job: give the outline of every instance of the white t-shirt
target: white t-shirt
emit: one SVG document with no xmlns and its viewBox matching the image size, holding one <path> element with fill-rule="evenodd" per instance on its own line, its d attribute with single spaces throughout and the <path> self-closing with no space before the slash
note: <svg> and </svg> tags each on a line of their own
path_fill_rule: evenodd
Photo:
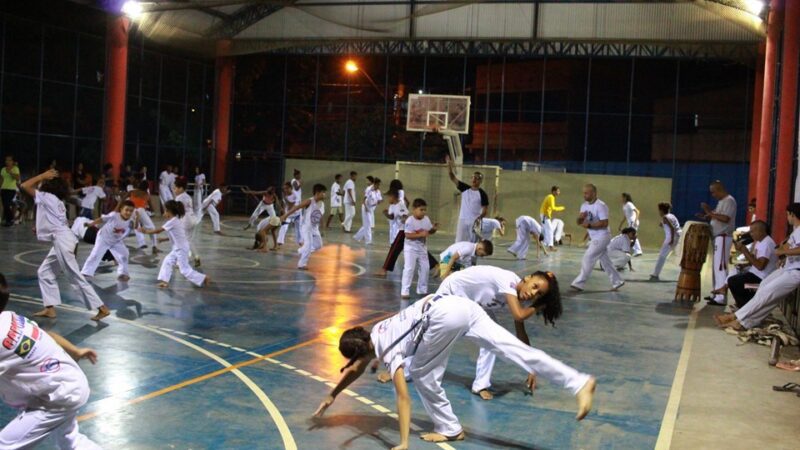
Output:
<svg viewBox="0 0 800 450">
<path fill-rule="evenodd" d="M 447 263 L 457 254 L 459 255 L 459 260 L 462 261 L 466 258 L 470 258 L 475 256 L 477 244 L 465 241 L 461 241 L 453 244 L 440 254 L 440 262 Z"/>
<path fill-rule="evenodd" d="M 294 178 L 293 178 L 290 183 L 292 187 L 293 191 L 297 196 L 297 198 L 302 199 L 302 188 L 300 184 L 301 183 L 298 179 Z"/>
<path fill-rule="evenodd" d="M 513 272 L 493 266 L 473 266 L 449 275 L 440 285 L 435 294 L 444 295 L 448 294 L 460 296 L 474 301 L 486 310 L 495 310 L 503 308 L 507 305 L 505 295 L 518 296 L 516 286 L 522 280 Z"/>
<path fill-rule="evenodd" d="M 355 185 L 354 180 L 350 179 L 345 182 L 344 187 L 344 205 L 356 205 L 354 203 L 357 199 L 357 195 L 355 189 Z M 350 198 L 350 194 L 352 194 L 352 201 Z M 350 193 L 347 192 L 350 191 Z"/>
<path fill-rule="evenodd" d="M 483 218 L 481 222 L 481 235 L 482 239 L 487 240 L 491 240 L 494 229 L 500 229 L 501 225 L 500 221 L 490 218 Z"/>
<path fill-rule="evenodd" d="M 617 250 L 626 253 L 632 253 L 630 240 L 628 236 L 623 234 L 620 234 L 611 239 L 607 247 L 607 251 Z"/>
<path fill-rule="evenodd" d="M 182 221 L 177 217 L 173 217 L 163 225 L 163 229 L 166 231 L 174 249 L 180 249 L 185 250 L 188 254 L 189 250 L 189 243 L 186 238 L 185 227 Z"/>
<path fill-rule="evenodd" d="M 587 215 L 583 223 L 593 223 L 602 220 L 609 220 L 609 211 L 607 206 L 601 199 L 596 199 L 594 203 L 585 202 L 581 205 L 580 212 L 582 213 L 586 212 Z M 606 238 L 610 236 L 610 232 L 608 226 L 601 228 L 591 228 L 587 229 L 590 239 L 594 240 Z"/>
<path fill-rule="evenodd" d="M 483 206 L 489 206 L 488 197 L 483 189 L 472 189 L 470 185 L 459 181 L 457 188 L 461 193 L 461 205 L 459 213 L 459 219 L 465 221 L 473 221 L 479 217 L 482 211 Z"/>
<path fill-rule="evenodd" d="M 170 182 L 171 174 L 165 170 L 160 173 L 159 178 L 159 184 L 162 186 L 167 187 L 165 186 L 170 186 Z"/>
<path fill-rule="evenodd" d="M 0 314 L 0 336 L 4 337 L 0 351 L 0 395 L 5 403 L 14 408 L 23 409 L 67 410 L 79 407 L 87 401 L 89 394 L 88 383 L 84 374 L 77 364 L 50 336 L 40 329 L 36 323 L 11 311 L 5 311 Z"/>
<path fill-rule="evenodd" d="M 211 194 L 209 194 L 203 202 L 203 207 L 216 206 L 220 202 L 222 198 L 222 194 L 219 189 L 215 189 Z"/>
<path fill-rule="evenodd" d="M 287 211 L 302 200 L 297 195 L 293 190 L 293 193 L 287 196 L 284 196 L 284 202 L 286 210 Z M 302 211 L 299 210 L 286 218 L 295 218 L 299 217 L 302 213 Z"/>
<path fill-rule="evenodd" d="M 55 195 L 37 190 L 35 193 L 34 201 L 37 206 L 36 223 L 36 227 L 37 239 L 41 241 L 53 241 L 56 233 L 69 231 L 68 221 L 66 215 L 66 209 L 63 202 L 55 196 Z"/>
<path fill-rule="evenodd" d="M 636 210 L 635 205 L 631 202 L 626 202 L 623 206 L 623 213 L 629 225 L 637 229 L 639 225 L 639 219 Z"/>
<path fill-rule="evenodd" d="M 762 258 L 768 258 L 769 261 L 763 270 L 759 270 L 753 266 L 750 266 L 749 271 L 763 280 L 765 278 L 777 268 L 778 257 L 775 253 L 775 242 L 769 235 L 755 244 L 752 252 L 756 260 Z"/>
<path fill-rule="evenodd" d="M 386 352 L 387 348 L 411 328 L 422 316 L 422 310 L 426 303 L 423 298 L 401 311 L 397 314 L 376 324 L 371 331 L 370 336 L 376 355 L 385 366 L 392 376 L 403 364 L 406 357 L 411 355 L 413 351 L 413 339 L 415 332 L 408 333 L 405 337 L 390 350 Z"/>
<path fill-rule="evenodd" d="M 175 182 L 178 175 L 175 173 L 169 173 L 167 179 L 170 189 L 174 187 Z"/>
<path fill-rule="evenodd" d="M 195 176 L 195 192 L 201 193 L 204 192 L 205 183 L 206 181 L 206 177 L 204 173 L 200 173 Z"/>
<path fill-rule="evenodd" d="M 426 242 L 427 238 L 419 238 L 413 239 L 408 237 L 408 234 L 432 229 L 433 225 L 428 217 L 426 216 L 421 219 L 417 219 L 413 216 L 409 216 L 406 220 L 404 226 L 404 233 L 406 234 L 404 246 L 413 249 L 425 251 L 426 249 Z"/>
<path fill-rule="evenodd" d="M 409 212 L 404 202 L 399 202 L 394 204 L 389 205 L 388 214 L 393 215 L 394 219 L 391 219 L 391 223 L 398 227 L 398 231 L 402 227 L 405 222 L 404 216 L 408 216 Z"/>
<path fill-rule="evenodd" d="M 184 219 L 192 219 L 194 215 L 193 202 L 192 198 L 187 192 L 183 192 L 174 199 L 183 204 L 185 211 Z"/>
<path fill-rule="evenodd" d="M 678 239 L 682 231 L 680 224 L 676 216 L 668 212 L 664 217 L 672 226 L 674 228 L 676 235 L 673 241 L 674 246 L 678 244 Z M 662 223 L 662 227 L 665 233 L 665 240 L 670 240 L 672 231 L 667 223 Z"/>
<path fill-rule="evenodd" d="M 399 189 L 397 192 L 399 202 L 404 203 L 405 203 L 405 196 L 404 191 L 403 189 Z"/>
<path fill-rule="evenodd" d="M 93 221 L 84 217 L 76 217 L 71 228 L 72 232 L 78 240 L 83 240 L 87 229 L 86 223 L 92 222 Z"/>
<path fill-rule="evenodd" d="M 711 219 L 710 223 L 713 236 L 717 236 L 725 234 L 731 236 L 736 227 L 735 224 L 735 220 L 737 205 L 735 200 L 732 196 L 728 195 L 717 203 L 714 213 L 724 215 L 730 217 L 730 220 L 726 223 L 720 221 L 716 219 Z"/>
<path fill-rule="evenodd" d="M 339 183 L 335 182 L 331 185 L 330 192 L 331 197 L 330 202 L 331 208 L 342 207 L 342 197 L 339 193 L 341 187 Z"/>
<path fill-rule="evenodd" d="M 81 204 L 82 208 L 93 209 L 98 198 L 101 199 L 105 199 L 106 195 L 102 187 L 96 186 L 89 186 L 81 189 L 82 193 L 83 193 L 85 198 L 81 199 Z"/>
<path fill-rule="evenodd" d="M 798 227 L 793 230 L 788 240 L 788 248 L 794 249 L 800 247 L 800 227 Z M 800 256 L 787 256 L 786 263 L 785 261 L 784 269 L 800 269 Z"/>
<path fill-rule="evenodd" d="M 104 224 L 98 233 L 98 237 L 102 238 L 107 242 L 121 242 L 129 233 L 133 219 L 133 215 L 129 220 L 124 220 L 118 212 L 113 212 L 100 216 Z"/>
<path fill-rule="evenodd" d="M 309 206 L 303 209 L 303 215 L 302 228 L 304 232 L 319 233 L 319 226 L 324 215 L 324 201 L 315 201 L 313 197 L 311 197 Z"/>
<path fill-rule="evenodd" d="M 540 223 L 530 216 L 524 216 L 524 215 L 517 218 L 516 223 L 517 228 L 522 228 L 526 229 L 528 233 L 535 233 L 538 235 L 542 235 L 542 227 Z"/>
</svg>

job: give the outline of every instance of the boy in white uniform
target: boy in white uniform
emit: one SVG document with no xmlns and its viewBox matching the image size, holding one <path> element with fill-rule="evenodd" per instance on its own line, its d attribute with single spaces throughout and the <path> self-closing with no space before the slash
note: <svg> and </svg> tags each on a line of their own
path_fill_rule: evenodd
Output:
<svg viewBox="0 0 800 450">
<path fill-rule="evenodd" d="M 331 186 L 330 191 L 330 211 L 325 228 L 328 229 L 331 221 L 335 215 L 340 224 L 344 221 L 342 204 L 343 200 L 343 192 L 341 184 L 342 174 L 336 174 L 334 178 L 334 182 Z"/>
<path fill-rule="evenodd" d="M 634 247 L 632 243 L 636 241 L 636 231 L 633 227 L 623 228 L 620 234 L 614 237 L 608 244 L 607 251 L 609 257 L 614 267 L 618 270 L 624 270 L 626 265 L 633 271 L 631 260 Z"/>
<path fill-rule="evenodd" d="M 389 204 L 388 208 L 383 211 L 384 216 L 389 220 L 389 244 L 392 245 L 398 234 L 401 231 L 409 213 L 404 201 L 400 200 L 398 192 L 394 191 L 389 191 L 387 194 Z"/>
<path fill-rule="evenodd" d="M 532 217 L 523 215 L 517 218 L 515 223 L 516 225 L 517 237 L 515 243 L 506 250 L 520 260 L 526 259 L 527 253 L 529 248 L 531 235 L 537 244 L 537 260 L 539 257 L 539 252 L 542 248 L 543 234 L 543 227 Z M 547 254 L 545 249 L 545 256 Z"/>
<path fill-rule="evenodd" d="M 450 353 L 459 339 L 464 338 L 492 351 L 520 367 L 528 373 L 536 373 L 575 394 L 578 405 L 577 421 L 583 419 L 591 409 L 596 380 L 588 374 L 581 373 L 544 353 L 525 344 L 492 320 L 481 307 L 471 300 L 453 295 L 431 295 L 415 303 L 398 314 L 375 325 L 371 333 L 360 327 L 347 330 L 340 339 L 339 348 L 343 356 L 350 359 L 339 382 L 314 413 L 318 418 L 331 406 L 337 396 L 362 374 L 376 356 L 387 368 L 395 386 L 401 442 L 395 449 L 407 449 L 410 430 L 411 403 L 407 385 L 405 372 L 410 373 L 428 416 L 433 420 L 433 432 L 421 434 L 422 439 L 431 442 L 464 440 L 465 434 L 441 385 Z"/>
<path fill-rule="evenodd" d="M 367 245 L 372 244 L 372 230 L 375 220 L 374 211 L 378 205 L 382 200 L 380 189 L 381 180 L 375 177 L 372 184 L 365 193 L 362 209 L 362 225 L 358 232 L 352 238 Z"/>
<path fill-rule="evenodd" d="M 159 197 L 161 202 L 162 210 L 162 215 L 164 211 L 164 206 L 166 202 L 173 199 L 172 186 L 173 179 L 171 171 L 173 169 L 170 165 L 166 165 L 165 170 L 159 174 Z"/>
<path fill-rule="evenodd" d="M 343 200 L 344 206 L 344 220 L 342 223 L 343 232 L 350 233 L 355 212 L 356 199 L 355 182 L 357 178 L 357 172 L 351 170 L 350 177 L 344 185 L 344 196 Z"/>
<path fill-rule="evenodd" d="M 56 333 L 43 331 L 35 322 L 13 312 L 5 310 L 9 299 L 8 287 L 4 275 L 0 273 L 0 335 L 5 336 L 0 351 L 0 395 L 5 403 L 20 412 L 0 432 L 0 449 L 32 449 L 53 434 L 57 448 L 64 450 L 93 450 L 102 448 L 78 431 L 77 412 L 88 400 L 90 393 L 87 378 L 76 362 L 84 358 L 95 364 L 97 357 L 95 351 L 88 348 L 78 348 Z"/>
<path fill-rule="evenodd" d="M 493 245 L 491 241 L 483 240 L 476 243 L 467 242 L 465 241 L 457 242 L 451 245 L 444 251 L 440 255 L 439 274 L 441 279 L 444 279 L 454 271 L 462 270 L 464 266 L 462 261 L 468 261 L 477 256 L 490 256 L 493 252 Z"/>
<path fill-rule="evenodd" d="M 483 218 L 481 221 L 481 229 L 480 236 L 482 240 L 486 240 L 491 241 L 493 237 L 494 230 L 498 230 L 498 234 L 501 236 L 505 236 L 505 232 L 506 220 L 502 217 L 498 216 L 494 218 Z"/>
<path fill-rule="evenodd" d="M 624 281 L 614 267 L 607 253 L 607 247 L 611 239 L 610 232 L 608 227 L 609 217 L 608 207 L 602 200 L 598 199 L 596 186 L 592 184 L 586 184 L 583 188 L 583 196 L 585 201 L 581 206 L 577 224 L 587 230 L 591 241 L 583 257 L 581 271 L 571 284 L 572 288 L 582 291 L 595 265 L 599 261 L 602 268 L 609 277 L 613 291 L 624 285 Z"/>
<path fill-rule="evenodd" d="M 665 235 L 653 273 L 649 276 L 651 281 L 658 281 L 662 269 L 670 252 L 674 250 L 678 243 L 680 238 L 681 230 L 680 224 L 676 216 L 671 213 L 671 203 L 662 202 L 658 204 L 659 213 L 661 217 L 661 225 L 664 231 Z"/>
<path fill-rule="evenodd" d="M 56 318 L 55 306 L 61 304 L 60 292 L 56 277 L 62 272 L 66 272 L 67 277 L 74 290 L 79 294 L 89 310 L 97 308 L 98 312 L 91 320 L 99 321 L 110 314 L 109 310 L 80 272 L 75 253 L 78 241 L 67 224 L 66 211 L 63 201 L 69 194 L 69 188 L 64 180 L 59 178 L 56 170 L 52 169 L 22 183 L 19 188 L 32 197 L 37 207 L 36 222 L 36 230 L 38 241 L 52 242 L 53 246 L 38 269 L 39 284 L 45 308 L 33 315 L 37 317 Z M 38 190 L 34 187 L 42 183 Z"/>
<path fill-rule="evenodd" d="M 84 217 L 89 219 L 93 219 L 93 214 L 95 205 L 98 199 L 105 199 L 106 195 L 104 190 L 105 182 L 104 178 L 100 176 L 97 181 L 96 185 L 82 188 L 81 192 L 84 196 L 81 200 L 81 211 L 79 216 Z"/>
<path fill-rule="evenodd" d="M 697 216 L 709 220 L 714 240 L 713 267 L 713 287 L 715 291 L 720 291 L 722 286 L 726 284 L 728 275 L 728 261 L 730 254 L 733 233 L 736 228 L 735 221 L 737 206 L 735 199 L 728 194 L 722 182 L 714 181 L 709 188 L 712 197 L 718 201 L 713 211 L 707 203 L 701 203 L 701 208 L 705 211 Z M 725 294 L 718 293 L 705 298 L 709 306 L 725 306 L 727 302 Z"/>
<path fill-rule="evenodd" d="M 130 278 L 128 268 L 129 252 L 124 241 L 132 227 L 134 210 L 134 204 L 127 200 L 120 204 L 119 211 L 106 214 L 86 226 L 105 224 L 99 230 L 92 252 L 85 262 L 81 272 L 86 277 L 93 277 L 100 262 L 106 252 L 110 251 L 118 263 L 117 273 L 119 281 L 129 281 Z"/>
<path fill-rule="evenodd" d="M 298 246 L 302 246 L 304 242 L 301 228 L 302 212 L 298 211 L 289 215 L 283 222 L 279 230 L 277 244 L 280 246 L 284 244 L 286 235 L 290 226 L 294 229 L 295 239 Z M 290 182 L 285 182 L 283 188 L 283 199 L 284 207 L 287 211 L 302 201 L 302 200 L 293 189 Z"/>
<path fill-rule="evenodd" d="M 201 171 L 200 167 L 195 167 L 195 173 L 193 199 L 193 203 L 196 209 L 195 214 L 199 216 L 201 212 L 201 206 L 203 198 L 205 194 L 206 178 L 205 174 Z"/>
<path fill-rule="evenodd" d="M 196 226 L 198 222 L 193 205 L 192 197 L 186 192 L 187 184 L 184 179 L 179 179 L 174 184 L 174 188 L 175 200 L 183 204 L 185 213 L 182 219 L 185 229 L 190 251 L 188 256 L 193 259 L 195 267 L 200 267 L 201 261 L 194 242 Z"/>
<path fill-rule="evenodd" d="M 313 187 L 313 196 L 297 204 L 287 211 L 281 218 L 281 222 L 296 212 L 302 210 L 302 226 L 303 244 L 298 250 L 300 257 L 297 268 L 301 270 L 308 270 L 308 262 L 311 254 L 322 248 L 323 244 L 319 227 L 324 215 L 324 201 L 327 189 L 321 184 L 315 184 Z"/>
<path fill-rule="evenodd" d="M 620 232 L 624 228 L 633 228 L 638 232 L 640 224 L 640 212 L 632 202 L 632 196 L 628 193 L 623 193 L 621 194 L 623 205 L 623 218 L 619 226 Z M 635 257 L 641 256 L 643 254 L 640 242 L 637 238 L 632 249 L 633 255 Z M 623 227 L 625 223 L 628 227 Z"/>
<path fill-rule="evenodd" d="M 427 237 L 437 232 L 438 224 L 432 224 L 427 215 L 427 204 L 422 198 L 416 198 L 412 204 L 412 214 L 406 221 L 404 225 L 405 240 L 403 249 L 404 263 L 401 286 L 401 298 L 406 299 L 410 298 L 410 289 L 413 278 L 414 270 L 418 268 L 417 294 L 426 296 L 427 292 L 428 273 L 430 269 L 426 241 Z"/>
<path fill-rule="evenodd" d="M 210 216 L 212 223 L 213 230 L 215 234 L 222 234 L 220 224 L 220 217 L 219 212 L 217 209 L 217 205 L 221 202 L 223 195 L 226 195 L 229 191 L 226 186 L 223 185 L 216 189 L 203 200 L 200 209 L 198 220 L 198 225 L 201 221 L 206 213 Z"/>
</svg>

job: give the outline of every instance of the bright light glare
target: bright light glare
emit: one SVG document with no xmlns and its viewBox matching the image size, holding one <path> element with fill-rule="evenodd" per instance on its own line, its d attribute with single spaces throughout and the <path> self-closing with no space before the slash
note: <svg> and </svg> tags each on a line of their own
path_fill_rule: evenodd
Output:
<svg viewBox="0 0 800 450">
<path fill-rule="evenodd" d="M 135 19 L 141 15 L 143 9 L 141 3 L 138 1 L 133 0 L 129 0 L 124 3 L 122 7 L 121 12 L 133 19 Z"/>
<path fill-rule="evenodd" d="M 359 69 L 356 63 L 352 60 L 348 60 L 345 65 L 345 67 L 346 71 L 350 73 L 354 73 L 358 71 Z"/>
<path fill-rule="evenodd" d="M 763 10 L 765 6 L 765 2 L 758 0 L 745 0 L 744 3 L 747 11 L 754 15 L 760 15 Z"/>
</svg>

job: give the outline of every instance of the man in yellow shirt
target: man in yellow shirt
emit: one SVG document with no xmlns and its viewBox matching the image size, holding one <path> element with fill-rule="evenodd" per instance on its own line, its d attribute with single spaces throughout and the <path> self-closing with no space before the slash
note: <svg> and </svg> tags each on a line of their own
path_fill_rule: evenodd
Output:
<svg viewBox="0 0 800 450">
<path fill-rule="evenodd" d="M 555 202 L 556 197 L 560 195 L 560 190 L 558 186 L 551 186 L 551 193 L 544 198 L 540 208 L 540 216 L 542 223 L 544 244 L 548 249 L 550 251 L 555 251 L 554 242 L 554 225 L 552 221 L 553 217 L 552 216 L 554 211 L 556 212 L 565 210 L 565 206 L 557 206 Z"/>
<path fill-rule="evenodd" d="M 3 206 L 3 226 L 12 226 L 14 221 L 13 204 L 13 200 L 17 191 L 17 184 L 20 179 L 20 173 L 19 168 L 16 164 L 13 157 L 9 155 L 5 157 L 5 165 L 0 171 L 0 176 L 2 183 L 0 187 L 0 196 Z"/>
</svg>

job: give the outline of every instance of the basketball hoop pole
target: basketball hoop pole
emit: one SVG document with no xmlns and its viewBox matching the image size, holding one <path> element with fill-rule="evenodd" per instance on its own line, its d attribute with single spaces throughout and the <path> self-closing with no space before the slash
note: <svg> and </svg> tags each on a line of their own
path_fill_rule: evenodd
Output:
<svg viewBox="0 0 800 450">
<path fill-rule="evenodd" d="M 436 131 L 441 134 L 448 146 L 449 154 L 455 168 L 456 176 L 458 179 L 462 179 L 463 159 L 463 152 L 461 142 L 458 133 L 445 129 Z"/>
</svg>

